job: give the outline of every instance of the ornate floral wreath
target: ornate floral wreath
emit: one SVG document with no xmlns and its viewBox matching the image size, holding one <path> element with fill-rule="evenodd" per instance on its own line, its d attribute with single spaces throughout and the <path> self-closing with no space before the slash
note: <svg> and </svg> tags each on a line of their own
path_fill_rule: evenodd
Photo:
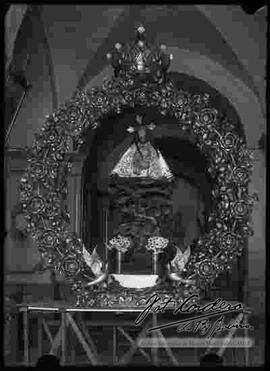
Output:
<svg viewBox="0 0 270 371">
<path fill-rule="evenodd" d="M 249 220 L 255 197 L 248 194 L 248 185 L 252 169 L 252 153 L 247 149 L 243 139 L 237 135 L 235 125 L 222 115 L 215 109 L 210 107 L 208 95 L 193 95 L 178 89 L 169 80 L 163 84 L 136 86 L 133 80 L 123 80 L 115 77 L 109 80 L 105 80 L 101 88 L 95 88 L 90 91 L 77 91 L 74 97 L 52 114 L 48 116 L 29 151 L 28 166 L 25 174 L 20 182 L 20 198 L 22 210 L 28 222 L 28 230 L 37 244 L 39 250 L 47 266 L 60 272 L 71 281 L 73 288 L 77 294 L 86 282 L 90 281 L 92 276 L 82 254 L 83 244 L 79 237 L 70 230 L 70 219 L 66 204 L 67 186 L 67 177 L 72 165 L 68 158 L 69 144 L 71 140 L 79 146 L 83 143 L 88 129 L 95 130 L 100 126 L 100 121 L 104 115 L 121 112 L 122 108 L 126 106 L 134 107 L 138 105 L 154 107 L 163 115 L 175 117 L 179 129 L 193 133 L 196 139 L 196 144 L 208 160 L 208 171 L 213 183 L 212 194 L 213 208 L 208 220 L 210 232 L 205 233 L 191 245 L 191 255 L 186 267 L 186 277 L 193 277 L 194 285 L 190 285 L 190 293 L 196 287 L 201 287 L 214 281 L 219 273 L 231 269 L 233 261 L 241 254 L 247 239 L 252 233 Z M 184 296 L 190 294 L 185 286 Z"/>
</svg>

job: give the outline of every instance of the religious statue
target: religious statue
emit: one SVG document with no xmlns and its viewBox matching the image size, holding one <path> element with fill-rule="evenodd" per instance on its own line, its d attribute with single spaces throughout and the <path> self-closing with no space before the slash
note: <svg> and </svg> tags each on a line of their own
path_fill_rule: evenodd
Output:
<svg viewBox="0 0 270 371">
<path fill-rule="evenodd" d="M 164 159 L 159 150 L 155 149 L 147 138 L 147 129 L 152 131 L 155 127 L 155 123 L 151 123 L 147 126 L 142 123 L 142 116 L 136 114 L 136 125 L 128 127 L 127 131 L 134 134 L 134 142 L 125 153 L 112 171 L 112 175 L 116 174 L 121 177 L 143 177 L 153 179 L 159 179 L 163 177 L 169 179 L 173 177 Z"/>
</svg>

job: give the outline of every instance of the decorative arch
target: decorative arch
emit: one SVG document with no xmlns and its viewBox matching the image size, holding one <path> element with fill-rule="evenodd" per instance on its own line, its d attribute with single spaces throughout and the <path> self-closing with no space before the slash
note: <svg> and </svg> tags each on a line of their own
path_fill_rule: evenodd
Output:
<svg viewBox="0 0 270 371">
<path fill-rule="evenodd" d="M 176 88 L 172 82 L 168 80 L 161 84 L 151 85 L 134 85 L 134 80 L 125 80 L 115 77 L 104 82 L 102 88 L 94 88 L 89 91 L 77 91 L 73 98 L 55 112 L 47 117 L 29 152 L 29 163 L 25 174 L 20 183 L 20 197 L 22 210 L 28 221 L 28 229 L 35 241 L 47 266 L 60 272 L 66 279 L 70 281 L 80 303 L 85 303 L 92 288 L 87 286 L 92 277 L 92 273 L 84 257 L 83 250 L 84 246 L 79 236 L 70 230 L 70 219 L 66 203 L 67 187 L 67 177 L 71 167 L 67 154 L 70 138 L 80 146 L 84 142 L 87 131 L 96 129 L 104 115 L 120 113 L 123 107 L 147 106 L 154 107 L 163 115 L 175 117 L 179 130 L 191 132 L 196 136 L 196 145 L 208 160 L 208 171 L 213 183 L 212 194 L 214 206 L 208 220 L 210 232 L 204 234 L 191 245 L 191 257 L 186 266 L 185 275 L 188 283 L 178 283 L 177 294 L 179 301 L 214 281 L 219 273 L 232 268 L 233 262 L 245 246 L 245 239 L 252 234 L 249 219 L 255 197 L 248 194 L 248 185 L 252 168 L 252 154 L 246 147 L 245 140 L 238 135 L 234 123 L 219 113 L 215 108 L 211 107 L 210 98 L 207 94 L 198 94 L 192 95 Z"/>
</svg>

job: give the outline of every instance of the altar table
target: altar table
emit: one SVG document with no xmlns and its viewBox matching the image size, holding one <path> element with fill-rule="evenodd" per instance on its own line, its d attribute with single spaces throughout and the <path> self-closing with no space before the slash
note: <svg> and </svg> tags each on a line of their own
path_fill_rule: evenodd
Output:
<svg viewBox="0 0 270 371">
<path fill-rule="evenodd" d="M 61 365 L 67 365 L 67 351 L 66 347 L 67 341 L 67 332 L 68 328 L 72 329 L 85 352 L 89 361 L 93 365 L 102 365 L 99 354 L 89 333 L 86 327 L 93 326 L 110 326 L 113 330 L 113 334 L 112 365 L 121 365 L 128 364 L 137 349 L 147 360 L 151 364 L 158 365 L 159 361 L 157 348 L 151 348 L 151 355 L 150 357 L 144 349 L 139 347 L 139 340 L 143 337 L 147 336 L 146 332 L 149 328 L 157 325 L 157 314 L 151 313 L 141 327 L 138 326 L 139 334 L 136 339 L 132 339 L 130 335 L 125 331 L 124 326 L 136 327 L 134 323 L 136 318 L 142 310 L 141 308 L 82 308 L 62 303 L 53 302 L 51 303 L 27 303 L 18 305 L 19 312 L 22 312 L 23 316 L 24 359 L 24 364 L 28 365 L 36 363 L 30 360 L 29 327 L 29 323 L 31 319 L 31 313 L 38 313 L 38 356 L 42 356 L 42 340 L 43 330 L 50 342 L 51 346 L 50 353 L 54 355 L 61 346 Z M 91 321 L 87 320 L 87 325 L 80 319 L 80 314 L 89 312 L 94 313 L 109 313 L 115 316 L 118 316 L 117 320 L 113 319 L 111 320 L 99 321 L 95 320 Z M 60 317 L 57 334 L 53 337 L 48 324 L 45 317 L 50 313 L 58 313 Z M 128 341 L 131 345 L 130 349 L 119 359 L 117 350 L 118 346 L 118 332 L 122 334 Z M 179 364 L 171 349 L 167 346 L 166 340 L 159 329 L 152 335 L 147 335 L 160 338 L 169 357 L 172 363 L 177 366 Z M 121 320 L 118 315 L 127 313 L 134 314 L 133 320 Z"/>
<path fill-rule="evenodd" d="M 142 309 L 137 307 L 131 308 L 94 308 L 96 307 L 85 308 L 77 307 L 73 305 L 61 302 L 54 302 L 50 303 L 27 303 L 18 305 L 19 312 L 22 312 L 23 318 L 24 360 L 24 365 L 31 365 L 37 362 L 30 359 L 29 329 L 30 327 L 31 313 L 36 313 L 38 321 L 38 357 L 42 355 L 42 342 L 43 330 L 50 342 L 50 353 L 55 355 L 60 347 L 61 353 L 61 365 L 65 365 L 69 364 L 67 357 L 67 333 L 68 329 L 72 329 L 84 351 L 90 364 L 95 365 L 99 365 L 103 364 L 100 355 L 87 328 L 99 326 L 112 328 L 113 332 L 112 360 L 111 364 L 116 365 L 125 365 L 130 363 L 135 352 L 138 351 L 149 363 L 158 366 L 160 362 L 158 347 L 152 347 L 149 355 L 144 348 L 141 348 L 139 343 L 142 338 L 152 337 L 159 340 L 159 342 L 165 350 L 171 364 L 175 366 L 179 366 L 179 361 L 170 347 L 160 329 L 149 334 L 146 333 L 149 328 L 157 326 L 157 315 L 161 320 L 162 316 L 151 312 L 141 326 L 136 326 L 134 322 Z M 131 345 L 128 351 L 120 357 L 118 353 L 118 336 L 119 332 L 123 335 Z M 57 324 L 58 329 L 55 336 L 53 336 L 49 327 L 48 315 L 51 313 L 59 314 L 60 318 Z M 81 316 L 84 313 L 92 313 L 111 314 L 112 319 L 90 320 L 84 321 Z M 124 327 L 139 329 L 139 333 L 135 339 L 128 334 Z M 248 365 L 248 352 L 245 352 L 245 364 Z M 135 316 L 131 319 L 123 319 L 127 314 Z M 74 354 L 72 364 L 76 364 Z M 235 358 L 235 351 L 233 348 L 233 358 Z M 198 353 L 196 357 L 198 360 Z"/>
</svg>

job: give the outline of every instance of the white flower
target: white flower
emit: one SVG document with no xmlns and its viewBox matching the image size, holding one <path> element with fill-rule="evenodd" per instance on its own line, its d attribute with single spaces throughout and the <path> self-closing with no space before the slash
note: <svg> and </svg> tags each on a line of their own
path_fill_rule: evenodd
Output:
<svg viewBox="0 0 270 371">
<path fill-rule="evenodd" d="M 131 244 L 129 239 L 120 235 L 119 235 L 115 237 L 114 237 L 110 240 L 108 245 L 107 246 L 109 250 L 113 249 L 114 248 L 119 251 L 124 253 L 125 252 L 127 251 Z"/>
<path fill-rule="evenodd" d="M 169 241 L 166 239 L 162 237 L 156 236 L 149 238 L 146 247 L 147 250 L 151 250 L 155 253 L 161 253 L 166 247 Z"/>
</svg>

